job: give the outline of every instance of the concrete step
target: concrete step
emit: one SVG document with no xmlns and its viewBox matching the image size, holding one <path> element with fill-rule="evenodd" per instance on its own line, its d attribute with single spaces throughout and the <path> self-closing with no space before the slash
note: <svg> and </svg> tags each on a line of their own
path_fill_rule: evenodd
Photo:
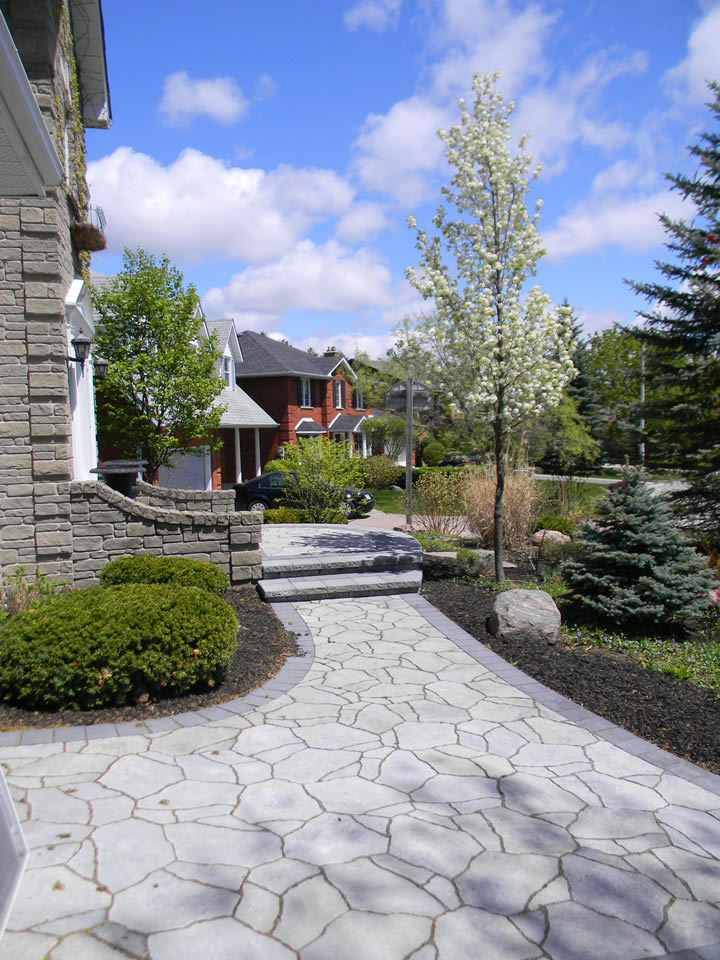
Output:
<svg viewBox="0 0 720 960">
<path fill-rule="evenodd" d="M 289 601 L 376 596 L 419 592 L 422 581 L 422 570 L 404 570 L 398 571 L 388 570 L 384 571 L 337 574 L 327 574 L 323 576 L 304 576 L 300 574 L 290 578 L 264 579 L 258 582 L 258 588 L 263 598 L 269 601 Z"/>
<path fill-rule="evenodd" d="M 353 572 L 364 572 L 418 569 L 422 568 L 422 553 L 415 554 L 392 552 L 385 552 L 342 554 L 336 553 L 318 553 L 310 555 L 284 557 L 280 556 L 266 558 L 263 562 L 263 579 L 270 579 L 326 576 L 332 574 L 339 574 Z"/>
</svg>

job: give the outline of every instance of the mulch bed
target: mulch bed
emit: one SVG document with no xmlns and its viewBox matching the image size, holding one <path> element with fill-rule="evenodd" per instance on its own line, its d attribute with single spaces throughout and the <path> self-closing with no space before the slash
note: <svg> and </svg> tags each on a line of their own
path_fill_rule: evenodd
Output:
<svg viewBox="0 0 720 960">
<path fill-rule="evenodd" d="M 288 656 L 301 654 L 293 635 L 286 631 L 269 605 L 262 602 L 252 586 L 228 591 L 225 598 L 233 607 L 240 623 L 237 646 L 231 665 L 223 681 L 211 691 L 135 705 L 86 711 L 70 711 L 52 712 L 23 710 L 0 703 L 0 730 L 52 727 L 70 725 L 130 722 L 165 716 L 208 707 L 246 694 L 264 683 L 278 671 Z"/>
<path fill-rule="evenodd" d="M 520 643 L 500 641 L 486 631 L 486 621 L 491 611 L 495 593 L 474 583 L 450 580 L 424 581 L 422 594 L 443 613 L 481 642 L 527 674 L 586 708 L 655 744 L 716 774 L 720 774 L 720 697 L 713 691 L 641 666 L 619 653 L 584 646 L 552 645 L 540 640 Z"/>
</svg>

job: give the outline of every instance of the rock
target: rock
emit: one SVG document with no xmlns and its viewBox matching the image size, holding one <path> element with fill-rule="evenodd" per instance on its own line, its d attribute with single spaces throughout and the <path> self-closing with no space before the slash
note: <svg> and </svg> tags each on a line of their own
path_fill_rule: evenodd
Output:
<svg viewBox="0 0 720 960">
<path fill-rule="evenodd" d="M 488 630 L 500 640 L 518 640 L 522 641 L 542 637 L 550 644 L 556 643 L 560 633 L 561 615 L 552 598 L 546 592 L 538 590 L 514 589 L 499 594 L 495 601 L 492 613 L 488 619 Z"/>
<path fill-rule="evenodd" d="M 551 543 L 563 544 L 570 543 L 573 538 L 556 530 L 538 530 L 533 535 L 531 539 L 533 545 L 538 546 Z"/>
</svg>

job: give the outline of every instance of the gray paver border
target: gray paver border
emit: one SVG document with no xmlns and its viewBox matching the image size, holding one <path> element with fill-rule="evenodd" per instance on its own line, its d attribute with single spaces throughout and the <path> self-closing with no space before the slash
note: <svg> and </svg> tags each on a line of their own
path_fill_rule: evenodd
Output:
<svg viewBox="0 0 720 960">
<path fill-rule="evenodd" d="M 242 697 L 237 698 L 196 711 L 189 711 L 178 714 L 148 719 L 144 721 L 44 728 L 33 728 L 0 732 L 0 747 L 22 746 L 32 744 L 62 743 L 166 732 L 232 717 L 267 705 L 289 691 L 303 679 L 313 664 L 315 650 L 312 637 L 305 623 L 291 604 L 286 602 L 278 602 L 271 605 L 286 629 L 296 634 L 296 642 L 302 651 L 301 655 L 288 657 L 282 667 L 264 684 Z"/>
<path fill-rule="evenodd" d="M 588 710 L 566 697 L 554 691 L 510 664 L 493 651 L 462 629 L 421 596 L 408 594 L 401 597 L 450 640 L 480 663 L 536 701 L 560 714 L 585 729 L 630 753 L 720 796 L 720 777 L 666 751 Z"/>
</svg>

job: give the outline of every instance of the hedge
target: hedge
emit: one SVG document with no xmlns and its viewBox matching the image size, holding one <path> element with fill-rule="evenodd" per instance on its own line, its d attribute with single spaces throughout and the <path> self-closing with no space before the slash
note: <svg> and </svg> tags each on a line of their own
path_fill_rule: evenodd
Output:
<svg viewBox="0 0 720 960">
<path fill-rule="evenodd" d="M 214 563 L 186 557 L 162 556 L 147 553 L 117 557 L 108 563 L 101 572 L 100 577 L 103 586 L 108 586 L 133 583 L 158 584 L 171 583 L 180 586 L 194 586 L 218 595 L 223 596 L 229 587 L 228 575 Z"/>
<path fill-rule="evenodd" d="M 238 622 L 231 607 L 222 599 L 202 589 L 171 584 L 129 584 L 120 586 L 78 589 L 50 599 L 43 605 L 17 614 L 0 627 L 0 699 L 21 707 L 52 710 L 89 709 L 134 703 L 139 695 L 147 693 L 152 699 L 212 688 L 222 678 L 231 661 L 237 640 Z"/>
</svg>

